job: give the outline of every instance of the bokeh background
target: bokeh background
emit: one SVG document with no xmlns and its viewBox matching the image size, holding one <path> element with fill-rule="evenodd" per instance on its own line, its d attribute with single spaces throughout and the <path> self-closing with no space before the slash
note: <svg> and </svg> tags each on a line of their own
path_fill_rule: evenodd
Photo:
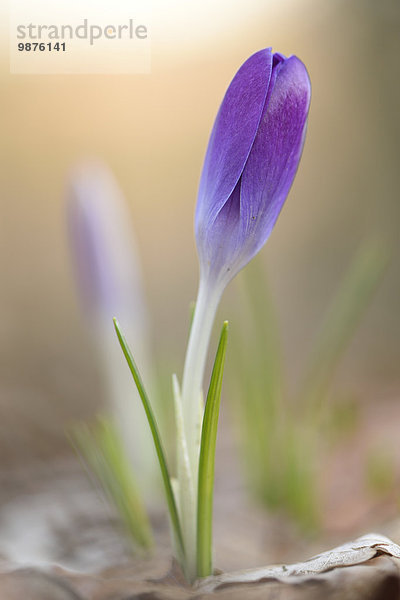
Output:
<svg viewBox="0 0 400 600">
<path fill-rule="evenodd" d="M 188 305 L 195 297 L 198 271 L 193 232 L 193 218 L 198 182 L 208 136 L 223 93 L 237 68 L 250 54 L 267 45 L 287 55 L 296 54 L 306 63 L 312 83 L 312 100 L 307 139 L 299 171 L 281 217 L 261 257 L 278 310 L 289 380 L 295 380 L 317 325 L 359 243 L 371 236 L 380 236 L 391 249 L 392 259 L 383 281 L 351 345 L 337 377 L 341 385 L 372 401 L 398 397 L 400 345 L 399 297 L 400 291 L 399 201 L 400 101 L 400 12 L 398 0 L 326 0 L 247 0 L 191 3 L 172 0 L 167 3 L 155 2 L 152 26 L 152 69 L 149 75 L 22 76 L 9 74 L 6 23 L 3 19 L 0 85 L 1 89 L 0 348 L 0 464 L 14 464 L 70 452 L 63 431 L 76 419 L 90 418 L 105 402 L 98 366 L 77 297 L 66 226 L 65 187 L 70 169 L 80 160 L 95 157 L 109 165 L 126 196 L 142 262 L 146 296 L 151 317 L 153 350 L 169 369 L 181 373 L 188 326 Z M 233 284 L 222 302 L 221 317 L 230 316 L 237 289 Z"/>
</svg>

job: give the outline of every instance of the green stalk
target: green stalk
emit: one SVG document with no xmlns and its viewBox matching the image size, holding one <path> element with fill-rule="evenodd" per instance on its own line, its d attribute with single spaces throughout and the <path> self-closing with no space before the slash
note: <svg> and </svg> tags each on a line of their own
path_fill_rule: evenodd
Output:
<svg viewBox="0 0 400 600">
<path fill-rule="evenodd" d="M 204 414 L 201 437 L 198 478 L 197 540 L 197 577 L 204 577 L 212 574 L 212 528 L 213 498 L 215 455 L 217 432 L 223 373 L 227 343 L 228 323 L 226 320 L 223 325 L 210 382 Z"/>
<path fill-rule="evenodd" d="M 148 420 L 152 435 L 160 467 L 165 490 L 166 498 L 172 526 L 180 556 L 178 557 L 181 562 L 184 562 L 185 552 L 184 544 L 180 522 L 170 476 L 156 420 L 140 375 L 128 345 L 120 329 L 118 321 L 114 318 L 113 320 L 118 339 L 138 390 Z"/>
</svg>

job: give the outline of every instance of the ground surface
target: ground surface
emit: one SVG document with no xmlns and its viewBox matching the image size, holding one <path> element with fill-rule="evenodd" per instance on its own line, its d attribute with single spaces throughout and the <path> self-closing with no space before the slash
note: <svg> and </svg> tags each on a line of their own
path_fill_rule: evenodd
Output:
<svg viewBox="0 0 400 600">
<path fill-rule="evenodd" d="M 115 517 L 99 492 L 86 476 L 77 460 L 72 456 L 52 460 L 27 462 L 2 468 L 0 475 L 0 552 L 1 556 L 0 597 L 5 600 L 24 598 L 45 600 L 49 599 L 112 600 L 201 597 L 199 590 L 192 592 L 183 585 L 176 571 L 165 581 L 165 576 L 172 569 L 167 527 L 162 508 L 152 511 L 159 551 L 150 559 L 133 558 Z M 322 533 L 312 538 L 300 533 L 281 516 L 268 516 L 265 511 L 251 503 L 245 493 L 233 449 L 230 434 L 222 433 L 218 450 L 215 508 L 215 528 L 216 566 L 224 572 L 270 564 L 297 562 L 370 531 L 379 531 L 398 543 L 400 539 L 400 523 L 396 488 L 381 496 L 368 493 L 362 474 L 362 458 L 367 450 L 382 439 L 395 441 L 400 419 L 400 404 L 390 399 L 369 406 L 354 435 L 340 442 L 327 460 L 322 492 L 324 507 Z M 382 557 L 364 567 L 350 567 L 333 581 L 291 585 L 270 582 L 268 591 L 258 584 L 246 589 L 246 595 L 235 589 L 216 591 L 221 598 L 326 598 L 338 584 L 343 593 L 336 598 L 398 598 L 398 564 L 387 557 Z M 354 595 L 353 581 L 367 580 L 368 595 Z M 393 446 L 395 460 L 400 464 L 399 448 Z M 163 584 L 153 582 L 162 579 Z"/>
</svg>

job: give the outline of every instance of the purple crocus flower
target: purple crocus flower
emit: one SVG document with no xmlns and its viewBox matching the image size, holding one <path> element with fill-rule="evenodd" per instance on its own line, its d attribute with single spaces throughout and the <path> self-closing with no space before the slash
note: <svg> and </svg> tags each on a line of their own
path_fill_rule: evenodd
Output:
<svg viewBox="0 0 400 600">
<path fill-rule="evenodd" d="M 112 172 L 98 160 L 93 159 L 80 162 L 72 170 L 68 179 L 67 196 L 67 211 L 69 235 L 79 291 L 87 316 L 92 319 L 100 317 L 106 322 L 114 339 L 112 319 L 117 313 L 121 320 L 132 320 L 132 314 L 136 315 L 134 330 L 142 330 L 142 325 L 146 320 L 145 307 L 142 290 L 141 272 L 138 253 L 130 224 L 130 215 L 126 201 Z"/>
<path fill-rule="evenodd" d="M 201 178 L 195 221 L 196 236 L 201 268 L 201 276 L 219 281 L 225 285 L 261 248 L 267 240 L 279 215 L 294 178 L 302 152 L 311 92 L 309 77 L 303 64 L 295 55 L 287 58 L 269 48 L 253 54 L 241 67 L 230 84 L 218 113 L 211 135 Z"/>
<path fill-rule="evenodd" d="M 210 138 L 200 183 L 195 220 L 195 231 L 200 263 L 200 283 L 185 363 L 182 385 L 182 403 L 189 459 L 195 483 L 198 455 L 198 401 L 201 393 L 204 370 L 211 331 L 219 301 L 226 285 L 254 256 L 266 242 L 278 217 L 293 181 L 302 152 L 311 92 L 309 77 L 303 64 L 296 56 L 286 57 L 267 48 L 255 53 L 241 67 L 231 82 L 220 107 Z"/>
<path fill-rule="evenodd" d="M 130 374 L 127 369 L 115 335 L 112 319 L 116 314 L 124 325 L 125 332 L 135 344 L 135 354 L 146 377 L 152 379 L 149 361 L 147 312 L 144 299 L 139 256 L 133 236 L 127 202 L 115 178 L 106 165 L 97 160 L 85 160 L 76 165 L 69 174 L 66 198 L 69 236 L 73 263 L 77 280 L 77 290 L 82 301 L 85 320 L 90 325 L 106 396 L 109 401 L 109 410 L 120 434 L 142 490 L 150 498 L 154 494 L 157 467 L 154 456 L 151 437 L 139 398 L 135 401 Z"/>
</svg>

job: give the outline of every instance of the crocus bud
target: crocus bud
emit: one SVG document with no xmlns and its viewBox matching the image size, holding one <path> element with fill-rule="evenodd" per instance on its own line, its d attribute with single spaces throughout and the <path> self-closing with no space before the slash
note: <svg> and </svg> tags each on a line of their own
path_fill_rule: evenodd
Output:
<svg viewBox="0 0 400 600">
<path fill-rule="evenodd" d="M 132 230 L 129 211 L 124 197 L 111 171 L 98 160 L 80 162 L 71 172 L 68 180 L 67 197 L 68 222 L 70 238 L 79 291 L 86 314 L 92 321 L 99 318 L 107 322 L 113 340 L 115 338 L 112 320 L 116 314 L 121 321 L 126 320 L 133 323 L 134 337 L 142 340 L 146 335 L 146 312 L 142 289 L 143 289 L 139 257 Z"/>
<path fill-rule="evenodd" d="M 281 210 L 294 178 L 302 152 L 311 92 L 310 82 L 305 66 L 296 56 L 286 58 L 268 48 L 253 54 L 241 67 L 233 79 L 225 95 L 212 130 L 201 178 L 195 221 L 195 229 L 200 262 L 201 278 L 222 289 L 254 256 L 267 241 Z"/>
<path fill-rule="evenodd" d="M 309 78 L 305 66 L 296 56 L 286 58 L 268 48 L 255 53 L 241 67 L 230 84 L 216 118 L 209 142 L 200 183 L 195 219 L 195 231 L 200 263 L 200 283 L 185 363 L 182 385 L 182 398 L 186 437 L 193 477 L 196 482 L 198 409 L 198 399 L 201 391 L 208 346 L 213 323 L 220 298 L 226 285 L 251 259 L 267 241 L 288 193 L 297 169 L 303 145 L 311 91 Z"/>
<path fill-rule="evenodd" d="M 67 197 L 67 211 L 71 248 L 77 280 L 77 286 L 84 310 L 85 321 L 90 325 L 111 413 L 120 433 L 142 491 L 150 497 L 154 496 L 154 484 L 158 476 L 151 436 L 136 390 L 132 388 L 132 382 L 115 335 L 112 318 L 118 316 L 128 337 L 134 345 L 138 363 L 147 380 L 151 378 L 148 343 L 149 332 L 141 276 L 140 262 L 130 222 L 130 216 L 126 201 L 115 179 L 109 169 L 99 161 L 85 161 L 74 168 L 68 180 Z"/>
<path fill-rule="evenodd" d="M 199 450 L 199 403 L 210 336 L 219 300 L 226 285 L 251 259 L 267 241 L 288 193 L 298 166 L 303 144 L 310 99 L 310 83 L 307 72 L 302 62 L 294 56 L 287 59 L 280 54 L 272 54 L 271 49 L 264 49 L 251 56 L 241 67 L 230 84 L 218 113 L 211 135 L 201 178 L 195 220 L 195 229 L 200 265 L 200 280 L 195 312 L 191 328 L 183 375 L 181 396 L 185 443 L 188 460 L 179 459 L 178 472 L 188 464 L 189 475 L 181 481 L 191 480 L 191 486 L 180 485 L 180 503 L 189 573 L 195 573 L 194 563 L 196 534 L 195 521 L 191 516 L 191 508 L 197 493 Z"/>
</svg>

